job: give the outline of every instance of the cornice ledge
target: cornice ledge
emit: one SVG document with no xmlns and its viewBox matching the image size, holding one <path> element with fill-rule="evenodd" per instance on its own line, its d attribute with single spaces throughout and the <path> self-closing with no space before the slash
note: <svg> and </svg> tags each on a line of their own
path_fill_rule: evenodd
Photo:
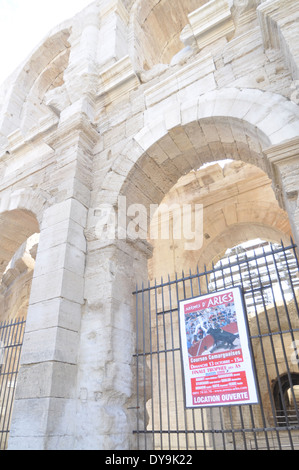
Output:
<svg viewBox="0 0 299 470">
<path fill-rule="evenodd" d="M 215 66 L 212 55 L 210 53 L 183 67 L 178 71 L 161 80 L 156 84 L 147 89 L 144 93 L 147 107 L 151 107 L 152 106 L 173 94 L 215 71 Z"/>
<path fill-rule="evenodd" d="M 33 144 L 37 141 L 41 139 L 47 144 L 45 137 L 51 133 L 57 128 L 58 124 L 58 118 L 55 116 L 48 117 L 47 117 L 39 121 L 39 125 L 31 129 L 26 133 L 24 134 L 20 128 L 17 129 L 13 132 L 7 136 L 8 144 L 6 151 L 6 153 L 14 153 L 21 150 L 29 145 Z"/>
<path fill-rule="evenodd" d="M 227 0 L 212 0 L 200 7 L 188 15 L 189 22 L 193 36 L 200 50 L 217 40 L 230 35 L 234 33 L 235 27 L 231 12 Z"/>
<path fill-rule="evenodd" d="M 118 99 L 132 91 L 140 85 L 140 81 L 133 67 L 131 60 L 129 56 L 125 56 L 114 64 L 106 69 L 100 72 L 99 77 L 99 90 L 97 95 L 97 99 L 104 98 L 106 105 Z"/>
<path fill-rule="evenodd" d="M 267 157 L 269 163 L 276 166 L 281 164 L 286 165 L 284 164 L 289 164 L 291 160 L 299 160 L 299 137 L 295 137 L 295 138 L 288 140 L 282 142 L 276 145 L 274 145 L 264 150 L 263 151 Z"/>
<path fill-rule="evenodd" d="M 70 146 L 78 143 L 78 139 L 86 144 L 84 145 L 91 149 L 95 145 L 99 138 L 99 134 L 90 120 L 85 113 L 80 113 L 65 121 L 60 124 L 55 132 L 50 136 L 46 139 L 46 143 L 55 150 Z"/>
</svg>

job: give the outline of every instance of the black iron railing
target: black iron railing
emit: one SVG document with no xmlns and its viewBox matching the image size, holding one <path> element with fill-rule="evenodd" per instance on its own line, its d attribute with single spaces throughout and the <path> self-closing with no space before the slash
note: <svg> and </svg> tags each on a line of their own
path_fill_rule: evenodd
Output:
<svg viewBox="0 0 299 470">
<path fill-rule="evenodd" d="M 134 356 L 136 375 L 136 427 L 134 431 L 137 448 L 144 449 L 182 450 L 201 449 L 299 449 L 299 411 L 298 394 L 295 389 L 299 383 L 299 374 L 297 346 L 299 350 L 299 291 L 298 262 L 295 244 L 291 241 L 290 246 L 265 244 L 249 252 L 238 252 L 209 269 L 186 274 L 138 286 L 134 292 L 136 309 L 136 352 Z M 260 403 L 251 405 L 187 409 L 184 403 L 178 301 L 240 285 L 244 296 L 249 326 L 249 336 L 254 358 Z M 290 415 L 285 391 L 286 383 L 292 406 L 292 415 Z"/>
<path fill-rule="evenodd" d="M 15 392 L 16 383 L 19 369 L 21 349 L 22 348 L 25 325 L 25 319 L 17 319 L 19 320 L 7 321 L 0 323 L 0 450 L 5 450 L 7 447 L 10 429 L 10 424 Z"/>
</svg>

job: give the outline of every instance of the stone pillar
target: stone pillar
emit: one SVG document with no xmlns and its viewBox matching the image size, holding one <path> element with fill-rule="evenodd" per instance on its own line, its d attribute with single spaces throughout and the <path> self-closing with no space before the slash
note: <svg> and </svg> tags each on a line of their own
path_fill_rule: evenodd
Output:
<svg viewBox="0 0 299 470">
<path fill-rule="evenodd" d="M 82 318 L 79 360 L 78 389 L 78 425 L 76 449 L 96 449 L 100 450 L 135 449 L 133 429 L 136 429 L 136 388 L 133 363 L 136 344 L 136 317 L 133 292 L 135 289 L 137 280 L 141 281 L 147 278 L 147 261 L 150 251 L 146 241 L 130 243 L 126 240 L 102 240 L 98 238 L 96 230 L 92 230 L 96 222 L 91 215 L 88 230 L 88 250 L 85 285 L 86 302 Z"/>
<path fill-rule="evenodd" d="M 280 206 L 287 211 L 295 242 L 299 248 L 299 138 L 295 138 L 273 146 L 264 151 L 267 156 L 271 168 L 273 184 L 273 188 L 276 194 Z"/>
<path fill-rule="evenodd" d="M 75 403 L 76 387 L 78 336 L 83 299 L 85 251 L 85 243 L 83 228 L 86 218 L 86 209 L 76 199 L 70 198 L 64 202 L 56 204 L 45 211 L 41 228 L 40 240 L 32 285 L 26 330 L 22 351 L 21 364 L 16 393 L 9 445 L 9 449 L 32 449 L 39 450 L 72 448 L 75 419 Z"/>
<path fill-rule="evenodd" d="M 54 149 L 57 161 L 56 170 L 50 175 L 51 183 L 56 189 L 52 204 L 44 212 L 41 225 L 40 239 L 32 284 L 24 341 L 9 442 L 9 449 L 73 449 L 76 432 L 76 412 L 78 357 L 81 310 L 84 303 L 84 283 L 86 252 L 85 230 L 90 196 L 92 165 L 92 149 L 99 136 L 84 114 L 75 113 L 75 106 L 73 116 L 69 110 L 67 119 L 61 119 L 60 126 L 48 144 Z"/>
<path fill-rule="evenodd" d="M 128 54 L 128 44 L 127 40 L 129 16 L 127 11 L 122 1 L 120 0 L 102 0 L 101 11 L 101 25 L 99 37 L 99 45 L 97 53 L 97 61 L 100 67 L 111 65 Z"/>
<path fill-rule="evenodd" d="M 91 96 L 95 96 L 99 88 L 98 77 L 99 70 L 107 68 L 124 57 L 128 54 L 127 33 L 127 26 L 129 19 L 128 13 L 121 0 L 100 0 L 99 4 L 93 2 L 84 10 L 85 14 L 82 23 L 79 28 L 80 32 L 75 29 L 70 39 L 72 45 L 68 67 L 64 74 L 65 86 L 67 90 L 68 96 L 73 103 L 81 98 L 83 94 L 87 94 Z"/>
</svg>

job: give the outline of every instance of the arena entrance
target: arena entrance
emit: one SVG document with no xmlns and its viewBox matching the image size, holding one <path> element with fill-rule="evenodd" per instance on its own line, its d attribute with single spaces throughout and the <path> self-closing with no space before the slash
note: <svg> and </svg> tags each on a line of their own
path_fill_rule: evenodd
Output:
<svg viewBox="0 0 299 470">
<path fill-rule="evenodd" d="M 134 295 L 136 306 L 136 353 L 134 357 L 137 393 L 135 434 L 138 448 L 152 450 L 200 450 L 299 449 L 299 365 L 297 349 L 299 345 L 299 268 L 295 244 L 291 241 L 287 246 L 267 243 L 254 247 L 249 251 L 237 250 L 208 270 L 186 273 L 137 287 Z M 185 402 L 181 340 L 179 325 L 179 301 L 220 291 L 238 286 L 244 299 L 244 309 L 247 320 L 249 344 L 251 350 L 259 403 L 236 405 L 187 408 Z M 205 335 L 193 332 L 193 346 L 198 354 Z M 205 347 L 210 351 L 217 344 L 210 344 Z"/>
</svg>

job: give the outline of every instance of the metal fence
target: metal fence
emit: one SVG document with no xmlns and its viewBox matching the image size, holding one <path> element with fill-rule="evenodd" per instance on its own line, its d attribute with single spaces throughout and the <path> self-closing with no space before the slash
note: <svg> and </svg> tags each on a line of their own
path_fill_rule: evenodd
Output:
<svg viewBox="0 0 299 470">
<path fill-rule="evenodd" d="M 234 449 L 299 449 L 299 377 L 297 344 L 299 352 L 299 291 L 298 262 L 295 245 L 291 242 L 289 246 L 267 244 L 259 246 L 249 252 L 234 252 L 229 258 L 221 261 L 210 270 L 187 274 L 137 287 L 134 293 L 136 304 L 136 353 L 134 357 L 136 377 L 136 427 L 134 431 L 138 448 L 151 450 Z M 187 409 L 184 399 L 178 305 L 181 300 L 224 289 L 234 286 L 241 286 L 245 300 L 249 329 L 250 341 L 253 353 L 260 399 L 260 404 Z"/>
<path fill-rule="evenodd" d="M 5 450 L 7 447 L 10 429 L 11 413 L 12 413 L 15 390 L 16 382 L 19 369 L 20 357 L 23 340 L 26 320 L 22 319 L 7 321 L 0 324 L 0 450 Z"/>
</svg>

